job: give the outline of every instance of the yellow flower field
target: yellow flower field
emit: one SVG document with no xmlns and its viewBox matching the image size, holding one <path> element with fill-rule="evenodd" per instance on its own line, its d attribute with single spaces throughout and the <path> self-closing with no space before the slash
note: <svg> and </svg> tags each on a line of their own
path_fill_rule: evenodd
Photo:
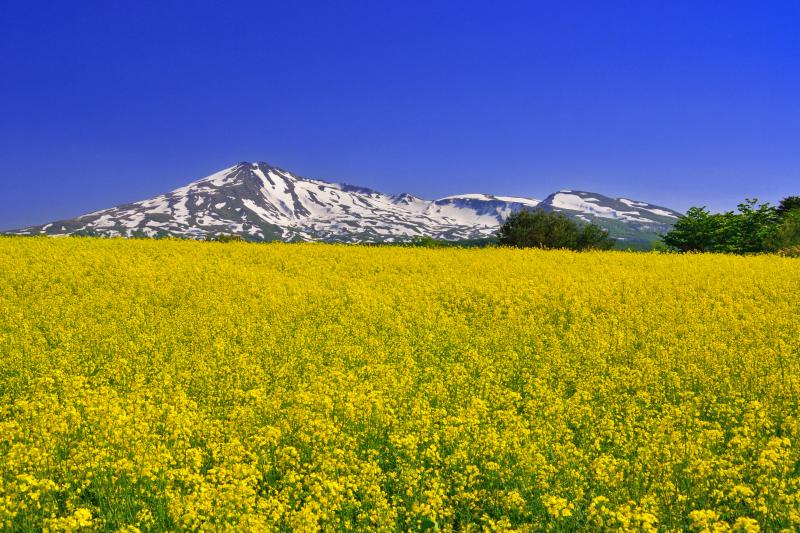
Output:
<svg viewBox="0 0 800 533">
<path fill-rule="evenodd" d="M 800 529 L 800 261 L 786 258 L 488 249 L 446 249 L 129 240 L 0 238 L 0 527 L 14 531 L 313 530 L 453 530 L 791 531 Z"/>
</svg>

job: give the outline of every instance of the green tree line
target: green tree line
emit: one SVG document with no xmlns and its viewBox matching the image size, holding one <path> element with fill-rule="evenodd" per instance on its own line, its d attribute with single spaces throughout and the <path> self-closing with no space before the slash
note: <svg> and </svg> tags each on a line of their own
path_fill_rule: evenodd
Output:
<svg viewBox="0 0 800 533">
<path fill-rule="evenodd" d="M 685 216 L 678 220 L 670 231 L 662 237 L 663 243 L 672 249 L 689 252 L 716 252 L 740 254 L 781 252 L 787 255 L 800 255 L 800 196 L 790 196 L 782 200 L 778 206 L 773 206 L 768 203 L 759 204 L 757 199 L 749 199 L 738 205 L 737 211 L 731 211 L 720 213 L 711 213 L 704 207 L 693 207 L 688 210 Z"/>
</svg>

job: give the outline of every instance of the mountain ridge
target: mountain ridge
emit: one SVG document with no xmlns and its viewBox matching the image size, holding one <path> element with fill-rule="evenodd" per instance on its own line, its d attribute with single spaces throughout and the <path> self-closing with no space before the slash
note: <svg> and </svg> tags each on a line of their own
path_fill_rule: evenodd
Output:
<svg viewBox="0 0 800 533">
<path fill-rule="evenodd" d="M 612 198 L 596 193 L 564 189 L 540 199 L 475 193 L 453 195 L 429 201 L 409 193 L 389 195 L 367 187 L 302 177 L 265 162 L 241 162 L 166 193 L 144 200 L 122 204 L 71 218 L 5 232 L 17 235 L 92 235 L 114 237 L 146 236 L 150 237 L 169 236 L 201 239 L 226 234 L 258 241 L 398 242 L 424 236 L 447 240 L 481 239 L 493 236 L 504 219 L 515 210 L 536 208 L 561 212 L 574 219 L 596 223 L 608 229 L 612 236 L 626 240 L 651 240 L 660 232 L 666 231 L 682 214 L 664 207 L 624 198 Z"/>
</svg>

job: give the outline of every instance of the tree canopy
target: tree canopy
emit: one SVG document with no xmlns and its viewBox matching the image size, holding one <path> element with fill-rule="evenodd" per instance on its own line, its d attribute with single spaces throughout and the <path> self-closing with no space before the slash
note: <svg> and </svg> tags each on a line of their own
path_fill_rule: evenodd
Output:
<svg viewBox="0 0 800 533">
<path fill-rule="evenodd" d="M 508 216 L 498 233 L 498 238 L 501 245 L 517 247 L 564 248 L 576 250 L 597 249 L 608 249 L 614 246 L 614 240 L 610 238 L 605 230 L 596 225 L 579 223 L 572 220 L 563 214 L 536 209 L 518 211 Z"/>
<path fill-rule="evenodd" d="M 790 196 L 781 200 L 777 208 L 777 211 L 780 216 L 787 214 L 792 211 L 800 210 L 800 196 Z"/>
<path fill-rule="evenodd" d="M 759 204 L 757 199 L 748 199 L 738 205 L 737 212 L 711 213 L 704 207 L 694 207 L 689 209 L 684 217 L 677 221 L 671 231 L 662 237 L 663 242 L 671 248 L 682 251 L 707 252 L 719 252 L 743 254 L 780 251 L 800 244 L 800 197 L 794 196 L 783 199 L 777 208 L 767 203 Z"/>
</svg>

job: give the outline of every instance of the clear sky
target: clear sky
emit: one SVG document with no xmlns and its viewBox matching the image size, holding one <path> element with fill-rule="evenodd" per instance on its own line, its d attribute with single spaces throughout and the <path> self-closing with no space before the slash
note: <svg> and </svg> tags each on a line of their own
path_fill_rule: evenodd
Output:
<svg viewBox="0 0 800 533">
<path fill-rule="evenodd" d="M 0 12 L 0 228 L 6 229 L 63 218 L 163 193 L 239 161 L 263 160 L 305 176 L 359 184 L 390 193 L 410 192 L 428 199 L 466 191 L 541 197 L 561 187 L 640 199 L 683 210 L 693 204 L 728 210 L 746 196 L 774 202 L 786 195 L 800 193 L 800 3 L 796 1 L 505 1 L 221 2 L 91 1 L 47 2 L 4 0 Z"/>
</svg>

